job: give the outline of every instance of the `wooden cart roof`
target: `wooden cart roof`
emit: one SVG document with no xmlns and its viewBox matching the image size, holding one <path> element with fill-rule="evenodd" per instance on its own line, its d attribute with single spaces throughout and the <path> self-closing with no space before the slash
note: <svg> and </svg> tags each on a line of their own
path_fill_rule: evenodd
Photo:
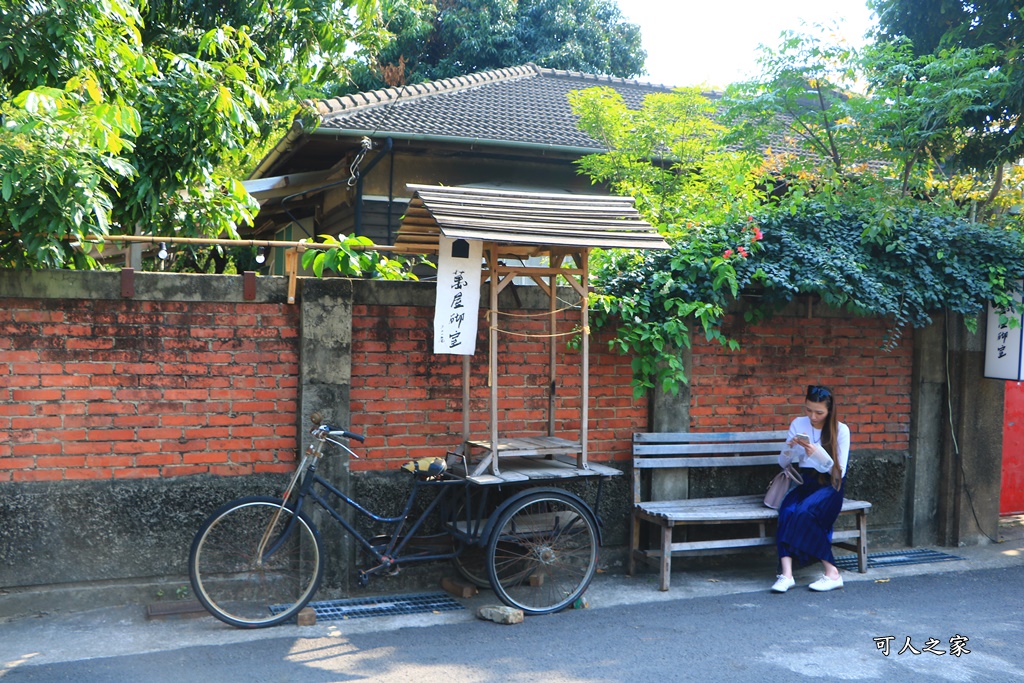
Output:
<svg viewBox="0 0 1024 683">
<path fill-rule="evenodd" d="M 505 246 L 501 254 L 528 255 L 557 248 L 572 250 L 594 248 L 659 249 L 669 248 L 664 239 L 651 224 L 642 219 L 630 197 L 599 195 L 576 195 L 463 187 L 446 187 L 409 184 L 414 194 L 400 226 L 395 245 L 404 251 L 416 253 L 437 252 L 439 235 L 455 239 L 477 240 Z"/>
</svg>

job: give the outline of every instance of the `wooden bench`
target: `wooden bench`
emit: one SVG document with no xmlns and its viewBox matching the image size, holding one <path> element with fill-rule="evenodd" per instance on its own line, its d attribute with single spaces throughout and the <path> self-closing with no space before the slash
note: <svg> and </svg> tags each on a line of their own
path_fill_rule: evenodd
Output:
<svg viewBox="0 0 1024 683">
<path fill-rule="evenodd" d="M 628 564 L 629 575 L 634 574 L 637 559 L 658 563 L 660 568 L 660 590 L 669 590 L 672 556 L 686 554 L 712 554 L 750 547 L 775 545 L 775 537 L 767 532 L 767 525 L 777 519 L 777 511 L 763 505 L 763 499 L 771 475 L 766 476 L 761 490 L 751 495 L 670 500 L 645 500 L 645 472 L 706 468 L 778 465 L 778 455 L 785 443 L 788 431 L 771 431 L 720 433 L 635 433 L 633 440 L 633 508 L 631 530 L 631 548 Z M 833 534 L 833 545 L 856 552 L 858 557 L 858 568 L 861 573 L 867 572 L 867 533 L 866 516 L 871 507 L 869 502 L 845 499 L 840 515 L 856 514 L 855 529 L 836 529 Z M 757 524 L 758 535 L 749 537 L 691 541 L 672 541 L 675 526 L 712 525 L 716 524 Z M 640 549 L 641 523 L 648 523 L 660 529 L 660 548 Z"/>
</svg>

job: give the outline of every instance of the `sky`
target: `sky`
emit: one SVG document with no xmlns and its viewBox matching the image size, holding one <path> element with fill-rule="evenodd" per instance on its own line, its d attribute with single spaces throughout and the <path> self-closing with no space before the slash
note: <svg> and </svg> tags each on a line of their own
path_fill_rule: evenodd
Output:
<svg viewBox="0 0 1024 683">
<path fill-rule="evenodd" d="M 757 74 L 757 48 L 760 43 L 777 48 L 780 34 L 785 29 L 800 30 L 802 22 L 828 24 L 839 20 L 840 34 L 855 45 L 863 44 L 862 37 L 872 24 L 873 17 L 864 0 L 615 0 L 627 20 L 640 25 L 644 47 L 647 52 L 647 75 L 639 76 L 641 80 L 672 86 L 702 86 L 722 88 L 730 83 L 745 80 Z"/>
</svg>

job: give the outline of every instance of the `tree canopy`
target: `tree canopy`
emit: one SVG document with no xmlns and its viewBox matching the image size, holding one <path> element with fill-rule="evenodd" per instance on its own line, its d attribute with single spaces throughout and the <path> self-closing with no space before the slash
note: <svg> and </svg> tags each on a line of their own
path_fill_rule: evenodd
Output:
<svg viewBox="0 0 1024 683">
<path fill-rule="evenodd" d="M 142 12 L 142 43 L 177 53 L 194 54 L 208 31 L 224 26 L 243 28 L 263 54 L 262 65 L 276 76 L 278 90 L 288 93 L 316 93 L 325 86 L 347 81 L 354 61 L 352 51 L 362 45 L 371 49 L 388 36 L 376 23 L 377 0 L 249 0 L 147 0 Z"/>
<path fill-rule="evenodd" d="M 962 127 L 971 131 L 959 158 L 965 163 L 980 168 L 1018 161 L 1024 154 L 1024 137 L 1017 122 L 1024 113 L 1024 67 L 1022 63 L 1021 46 L 1024 39 L 1024 19 L 1019 2 L 1008 0 L 987 0 L 983 2 L 965 2 L 961 0 L 873 0 L 872 6 L 879 16 L 880 32 L 879 41 L 909 41 L 915 55 L 941 57 L 960 50 L 975 50 L 986 56 L 985 65 L 1002 76 L 1002 86 L 990 99 L 977 101 L 978 106 L 962 111 L 960 119 Z"/>
<path fill-rule="evenodd" d="M 352 76 L 359 90 L 452 77 L 479 71 L 520 65 L 530 62 L 546 67 L 626 77 L 642 74 L 646 54 L 642 48 L 639 27 L 625 21 L 614 0 L 436 0 L 432 3 L 421 0 L 397 0 L 384 8 L 383 20 L 396 37 L 376 55 L 366 55 L 362 66 L 355 69 Z"/>
<path fill-rule="evenodd" d="M 0 267 L 92 267 L 97 264 L 78 245 L 116 233 L 168 236 L 237 236 L 237 227 L 251 222 L 258 206 L 237 180 L 266 143 L 274 126 L 288 125 L 295 112 L 296 85 L 333 82 L 353 40 L 377 36 L 372 22 L 377 0 L 269 0 L 210 3 L 187 0 L 108 0 L 85 2 L 0 0 L 0 197 Z"/>
<path fill-rule="evenodd" d="M 5 3 L 0 12 L 0 84 L 5 96 L 0 113 L 4 134 L 0 141 L 0 228 L 5 234 L 0 251 L 0 267 L 90 267 L 92 260 L 73 244 L 119 232 L 185 236 L 235 234 L 236 226 L 251 221 L 257 206 L 238 181 L 221 172 L 228 159 L 259 132 L 258 122 L 268 109 L 264 95 L 268 74 L 260 67 L 261 52 L 245 32 L 225 27 L 206 33 L 192 56 L 148 47 L 141 41 L 141 19 L 136 5 L 125 0 L 108 0 L 98 3 Z"/>
</svg>

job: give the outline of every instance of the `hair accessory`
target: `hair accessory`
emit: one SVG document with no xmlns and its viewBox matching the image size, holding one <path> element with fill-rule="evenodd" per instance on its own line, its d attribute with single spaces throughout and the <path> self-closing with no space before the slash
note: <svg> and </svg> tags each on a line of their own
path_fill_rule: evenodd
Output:
<svg viewBox="0 0 1024 683">
<path fill-rule="evenodd" d="M 818 385 L 808 385 L 807 390 L 806 399 L 815 402 L 824 402 L 832 398 L 832 392 L 826 387 Z"/>
</svg>

